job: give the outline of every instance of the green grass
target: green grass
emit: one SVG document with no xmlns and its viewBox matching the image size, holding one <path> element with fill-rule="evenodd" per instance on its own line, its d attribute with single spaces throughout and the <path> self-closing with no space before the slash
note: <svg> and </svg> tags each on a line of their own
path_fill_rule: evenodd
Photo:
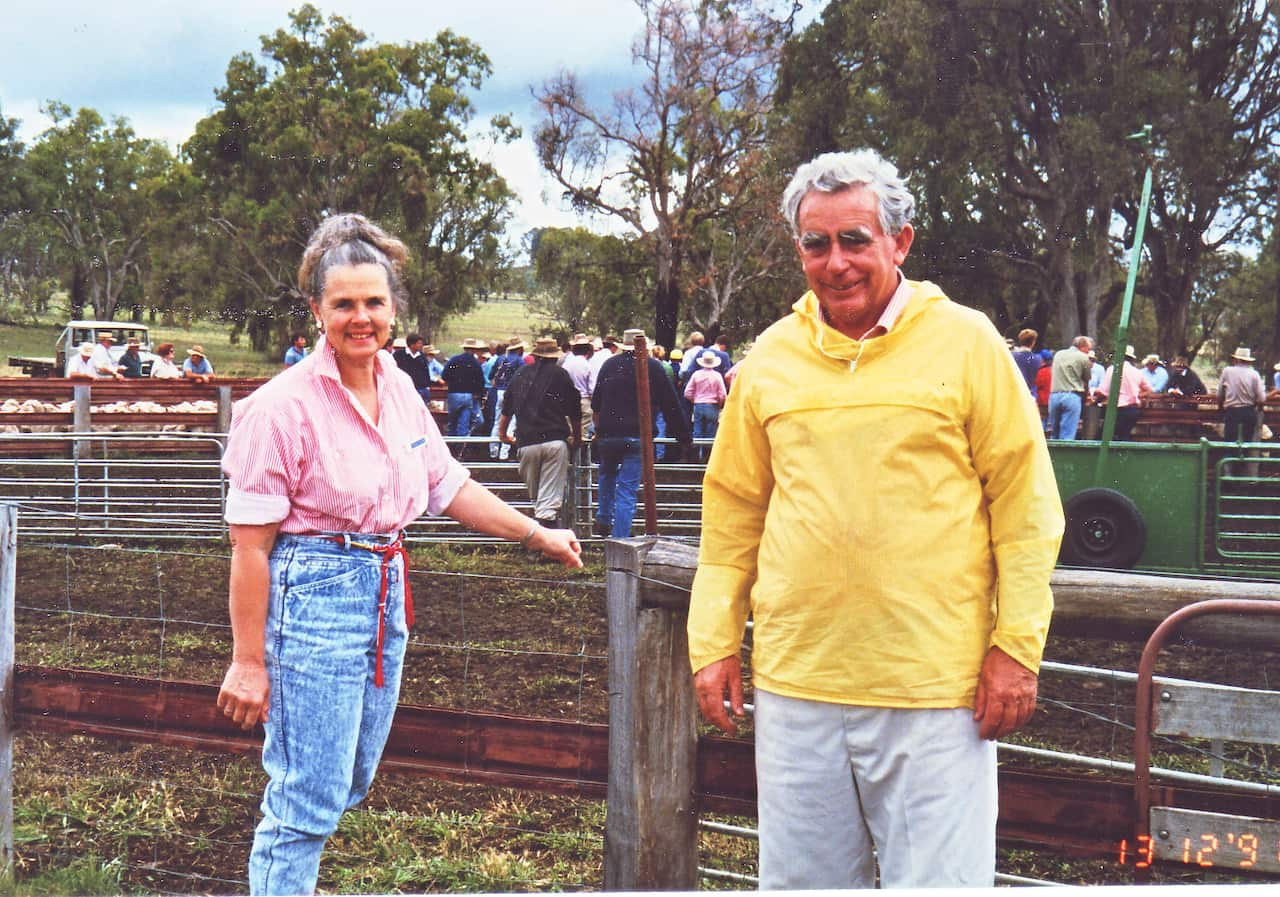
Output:
<svg viewBox="0 0 1280 897">
<path fill-rule="evenodd" d="M 171 341 L 177 347 L 179 360 L 185 358 L 185 349 L 197 343 L 206 350 L 217 372 L 225 376 L 271 376 L 279 370 L 284 347 L 265 353 L 255 352 L 245 338 L 233 346 L 230 339 L 231 325 L 214 321 L 196 321 L 191 327 L 150 325 L 152 346 Z M 444 357 L 458 353 L 462 339 L 469 338 L 504 342 L 514 335 L 531 341 L 545 332 L 549 322 L 530 314 L 523 297 L 482 301 L 470 313 L 448 320 L 432 340 Z M 63 303 L 54 301 L 54 311 L 33 324 L 0 322 L 0 376 L 20 376 L 21 370 L 7 365 L 9 356 L 52 357 L 55 352 L 55 342 L 69 317 Z M 406 331 L 402 325 L 400 335 Z"/>
</svg>

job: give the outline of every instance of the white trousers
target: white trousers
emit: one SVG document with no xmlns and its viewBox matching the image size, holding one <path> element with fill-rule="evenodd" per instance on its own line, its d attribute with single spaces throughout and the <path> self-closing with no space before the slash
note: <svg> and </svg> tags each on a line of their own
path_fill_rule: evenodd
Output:
<svg viewBox="0 0 1280 897">
<path fill-rule="evenodd" d="M 992 887 L 995 868 L 995 829 L 998 810 L 995 742 L 981 740 L 970 709 L 905 709 L 850 706 L 785 697 L 755 690 L 755 730 L 760 846 L 760 890 L 875 888 L 878 859 L 881 887 Z"/>
</svg>

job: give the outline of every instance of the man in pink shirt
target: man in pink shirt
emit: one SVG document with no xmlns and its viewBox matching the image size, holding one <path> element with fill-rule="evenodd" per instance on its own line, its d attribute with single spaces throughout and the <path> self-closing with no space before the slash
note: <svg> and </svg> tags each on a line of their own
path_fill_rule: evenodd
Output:
<svg viewBox="0 0 1280 897">
<path fill-rule="evenodd" d="M 1115 428 L 1114 439 L 1118 441 L 1130 441 L 1132 431 L 1141 411 L 1141 397 L 1151 392 L 1151 388 L 1136 365 L 1137 358 L 1133 346 L 1127 346 L 1125 352 Z M 1100 399 L 1100 404 L 1106 401 L 1114 374 L 1114 365 L 1108 367 L 1095 393 Z"/>
<path fill-rule="evenodd" d="M 714 439 L 718 426 L 719 414 L 727 395 L 724 378 L 718 370 L 722 363 L 719 355 L 705 351 L 696 361 L 697 369 L 689 379 L 683 394 L 693 404 L 692 421 L 694 439 Z M 706 449 L 700 447 L 699 455 L 704 457 Z"/>
</svg>

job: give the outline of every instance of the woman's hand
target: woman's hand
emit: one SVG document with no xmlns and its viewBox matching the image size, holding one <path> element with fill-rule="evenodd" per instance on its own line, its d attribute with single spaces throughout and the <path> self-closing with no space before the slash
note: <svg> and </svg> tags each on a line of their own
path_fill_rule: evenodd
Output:
<svg viewBox="0 0 1280 897">
<path fill-rule="evenodd" d="M 218 695 L 217 704 L 220 711 L 244 730 L 252 729 L 260 720 L 266 722 L 270 689 L 265 666 L 260 662 L 234 660 L 227 671 Z"/>
<path fill-rule="evenodd" d="M 581 560 L 581 545 L 571 529 L 552 529 L 539 525 L 529 542 L 529 549 L 540 551 L 547 557 L 558 561 L 570 568 L 580 568 L 584 565 Z"/>
</svg>

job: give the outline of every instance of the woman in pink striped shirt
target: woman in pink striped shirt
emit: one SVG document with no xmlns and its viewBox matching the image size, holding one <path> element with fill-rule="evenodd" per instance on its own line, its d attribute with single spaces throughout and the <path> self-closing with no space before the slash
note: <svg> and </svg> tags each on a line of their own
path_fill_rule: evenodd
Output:
<svg viewBox="0 0 1280 897">
<path fill-rule="evenodd" d="M 232 548 L 229 596 L 234 652 L 217 700 L 223 713 L 246 729 L 264 723 L 263 765 L 269 777 L 250 860 L 250 887 L 253 894 L 310 894 L 315 888 L 321 851 L 345 809 L 361 801 L 372 780 L 394 716 L 412 607 L 400 531 L 424 512 L 448 515 L 466 525 L 539 551 L 572 567 L 580 567 L 580 546 L 571 531 L 544 529 L 483 488 L 453 459 L 411 380 L 382 349 L 404 295 L 400 277 L 406 246 L 358 214 L 327 219 L 310 238 L 298 277 L 322 334 L 313 352 L 236 405 L 223 466 L 230 483 L 226 505 Z"/>
</svg>

